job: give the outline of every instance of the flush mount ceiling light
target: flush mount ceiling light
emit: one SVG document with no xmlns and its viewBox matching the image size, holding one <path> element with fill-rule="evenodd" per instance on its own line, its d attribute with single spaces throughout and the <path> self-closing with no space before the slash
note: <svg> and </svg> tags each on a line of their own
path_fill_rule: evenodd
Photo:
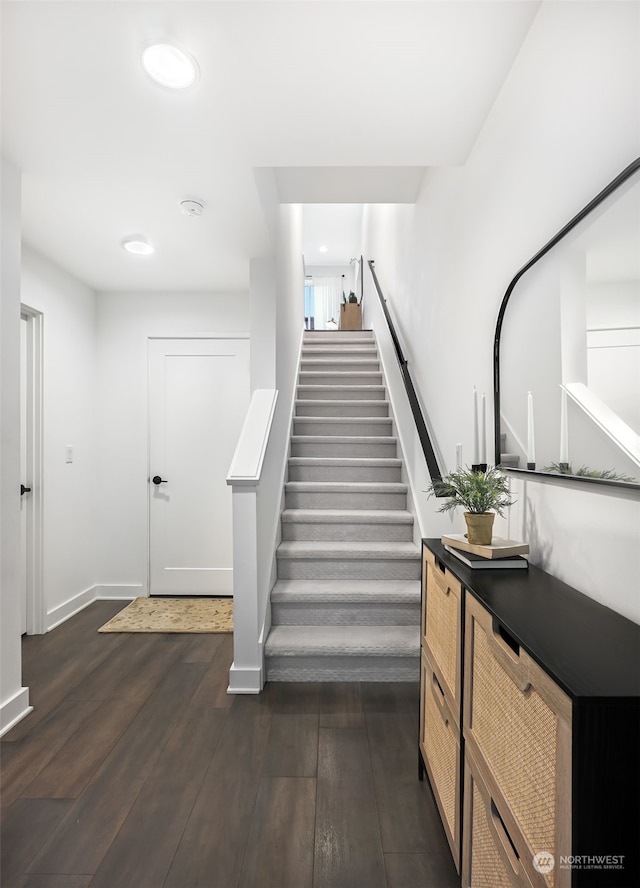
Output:
<svg viewBox="0 0 640 888">
<path fill-rule="evenodd" d="M 121 242 L 122 248 L 128 252 L 133 254 L 147 256 L 152 254 L 155 252 L 155 248 L 143 236 L 137 235 L 126 237 Z"/>
<path fill-rule="evenodd" d="M 198 71 L 197 63 L 185 52 L 171 43 L 158 43 L 148 46 L 142 53 L 142 64 L 147 74 L 156 82 L 166 87 L 177 89 L 182 89 L 190 86 L 195 82 Z"/>
</svg>

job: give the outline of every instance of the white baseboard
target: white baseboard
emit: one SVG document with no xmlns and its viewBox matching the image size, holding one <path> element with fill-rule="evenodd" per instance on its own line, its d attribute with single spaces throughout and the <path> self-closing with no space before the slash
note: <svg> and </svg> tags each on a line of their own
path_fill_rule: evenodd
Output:
<svg viewBox="0 0 640 888">
<path fill-rule="evenodd" d="M 96 587 L 93 586 L 88 589 L 80 593 L 47 613 L 45 631 L 48 632 L 60 625 L 93 602 L 96 598 Z"/>
<path fill-rule="evenodd" d="M 11 697 L 0 705 L 0 736 L 2 736 L 34 709 L 29 703 L 29 687 L 23 687 Z"/>
<path fill-rule="evenodd" d="M 259 694 L 264 687 L 263 668 L 238 668 L 232 663 L 229 674 L 229 685 L 227 689 L 227 694 Z"/>
<path fill-rule="evenodd" d="M 104 584 L 95 586 L 96 594 L 96 599 L 105 600 L 127 600 L 142 597 L 148 597 L 145 587 L 141 584 L 134 585 L 114 584 Z"/>
<path fill-rule="evenodd" d="M 60 625 L 95 601 L 101 599 L 128 600 L 139 597 L 146 597 L 144 585 L 114 585 L 96 585 L 75 596 L 47 613 L 45 632 L 50 631 Z"/>
</svg>

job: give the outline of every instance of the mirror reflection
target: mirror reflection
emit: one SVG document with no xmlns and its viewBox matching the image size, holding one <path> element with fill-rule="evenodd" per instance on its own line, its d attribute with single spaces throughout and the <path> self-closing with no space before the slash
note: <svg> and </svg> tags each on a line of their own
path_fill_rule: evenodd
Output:
<svg viewBox="0 0 640 888">
<path fill-rule="evenodd" d="M 519 278 L 506 302 L 499 341 L 499 375 L 496 381 L 499 409 L 496 463 L 518 469 L 600 479 L 607 482 L 640 484 L 640 162 L 633 163 L 624 180 Z"/>
</svg>

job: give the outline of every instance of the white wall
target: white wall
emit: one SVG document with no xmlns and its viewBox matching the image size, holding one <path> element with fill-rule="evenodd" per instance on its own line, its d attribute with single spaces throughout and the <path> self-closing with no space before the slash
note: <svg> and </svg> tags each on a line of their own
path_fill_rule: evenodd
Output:
<svg viewBox="0 0 640 888">
<path fill-rule="evenodd" d="M 448 468 L 455 466 L 455 444 L 464 443 L 464 462 L 470 462 L 472 434 L 471 393 L 474 385 L 491 400 L 493 336 L 498 307 L 513 275 L 530 257 L 640 151 L 640 89 L 637 47 L 639 4 L 611 2 L 544 3 L 466 164 L 461 168 L 428 170 L 415 207 L 368 207 L 363 224 L 364 256 L 374 258 L 382 287 L 393 306 L 407 354 Z M 525 500 L 523 513 L 535 517 L 535 527 L 512 516 L 512 533 L 530 539 L 533 560 L 584 592 L 640 622 L 640 597 L 637 593 L 640 570 L 640 502 L 610 490 L 597 494 L 585 485 L 528 481 L 520 494 Z"/>
<path fill-rule="evenodd" d="M 20 514 L 19 495 L 20 473 L 20 317 L 21 209 L 21 183 L 19 171 L 2 157 L 0 176 L 0 246 L 2 259 L 0 281 L 0 569 L 0 735 L 29 711 L 28 689 L 21 686 L 20 603 Z"/>
<path fill-rule="evenodd" d="M 148 504 L 147 415 L 147 337 L 201 334 L 249 334 L 249 299 L 247 293 L 155 293 L 99 293 L 97 313 L 98 349 L 97 422 L 98 448 L 97 480 L 94 491 L 97 511 L 97 571 L 102 595 L 127 597 L 148 594 L 148 551 L 147 528 Z"/>
<path fill-rule="evenodd" d="M 590 388 L 635 431 L 640 435 L 640 280 L 622 282 L 618 281 L 592 283 L 587 286 L 587 329 L 593 331 L 587 338 L 588 383 Z M 597 328 L 618 328 L 609 333 L 596 332 Z M 606 342 L 611 347 L 603 347 Z"/>
<path fill-rule="evenodd" d="M 43 587 L 46 629 L 50 628 L 93 598 L 96 581 L 95 545 L 96 479 L 95 397 L 96 369 L 96 297 L 91 289 L 39 254 L 25 246 L 23 250 L 22 273 L 22 303 L 43 314 L 43 390 Z M 66 448 L 69 444 L 73 449 L 73 462 L 66 463 Z"/>
<path fill-rule="evenodd" d="M 276 388 L 276 279 L 275 258 L 253 258 L 250 263 L 250 299 L 251 377 L 250 381 L 251 391 L 260 388 Z"/>
<path fill-rule="evenodd" d="M 257 497 L 258 535 L 259 617 L 264 614 L 269 626 L 268 597 L 275 578 L 275 550 L 280 538 L 280 516 L 286 471 L 298 366 L 304 323 L 304 276 L 302 256 L 302 208 L 298 205 L 280 205 L 277 215 L 275 311 L 276 334 L 271 346 L 275 348 L 277 403 Z"/>
</svg>

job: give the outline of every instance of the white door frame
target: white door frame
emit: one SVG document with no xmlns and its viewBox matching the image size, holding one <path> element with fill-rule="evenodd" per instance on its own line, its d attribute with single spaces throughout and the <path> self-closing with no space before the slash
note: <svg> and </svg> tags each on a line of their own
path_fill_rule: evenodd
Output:
<svg viewBox="0 0 640 888">
<path fill-rule="evenodd" d="M 45 613 L 43 579 L 43 335 L 44 317 L 41 312 L 21 304 L 21 317 L 27 321 L 26 388 L 27 413 L 26 422 L 27 448 L 26 458 L 28 479 L 21 479 L 21 483 L 27 483 L 32 489 L 25 501 L 27 538 L 26 543 L 26 589 L 27 593 L 26 622 L 27 634 L 43 634 L 45 630 Z"/>
</svg>

